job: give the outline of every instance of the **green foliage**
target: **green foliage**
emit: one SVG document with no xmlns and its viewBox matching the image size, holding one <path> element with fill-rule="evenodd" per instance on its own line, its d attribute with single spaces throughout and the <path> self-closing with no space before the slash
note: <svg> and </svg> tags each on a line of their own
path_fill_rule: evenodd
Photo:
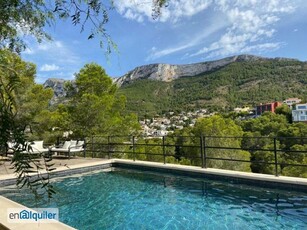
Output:
<svg viewBox="0 0 307 230">
<path fill-rule="evenodd" d="M 242 128 L 235 124 L 233 120 L 221 117 L 217 115 L 207 118 L 202 118 L 198 120 L 193 129 L 192 132 L 195 136 L 205 135 L 206 137 L 204 145 L 208 146 L 220 147 L 241 148 L 241 141 L 243 134 Z M 222 158 L 238 160 L 243 160 L 250 161 L 250 153 L 246 151 L 239 150 L 223 149 L 212 149 L 208 148 L 206 153 L 208 158 Z M 234 170 L 243 171 L 250 171 L 249 164 L 232 161 L 225 161 L 212 159 L 207 162 L 208 167 Z"/>
<path fill-rule="evenodd" d="M 12 0 L 8 0 L 4 1 L 0 1 L 0 22 L 1 20 L 0 29 L 0 50 L 8 45 L 10 49 L 19 52 L 26 47 L 22 36 L 29 33 L 35 37 L 36 37 L 39 42 L 43 39 L 50 39 L 49 35 L 44 31 L 44 26 L 50 22 L 53 18 L 53 13 L 51 9 L 44 8 L 46 2 L 39 0 L 28 1 Z M 20 31 L 17 30 L 22 30 L 22 34 Z"/>
<path fill-rule="evenodd" d="M 12 108 L 14 113 L 14 121 L 18 127 L 22 127 L 22 129 L 30 128 L 31 133 L 28 132 L 28 137 L 32 139 L 32 135 L 36 136 L 39 135 L 43 135 L 42 130 L 43 131 L 37 123 L 37 119 L 42 116 L 41 113 L 47 113 L 45 112 L 48 108 L 50 99 L 52 98 L 53 92 L 51 89 L 44 89 L 42 85 L 35 84 L 34 80 L 36 71 L 36 68 L 34 64 L 23 61 L 18 55 L 13 54 L 6 50 L 0 50 L 1 65 L 6 66 L 1 77 L 4 84 L 9 80 L 15 79 L 11 76 L 13 72 L 17 76 L 14 81 L 14 89 L 11 93 L 14 100 L 14 104 Z"/>
<path fill-rule="evenodd" d="M 292 123 L 292 112 L 290 108 L 285 104 L 284 104 L 280 106 L 275 109 L 275 113 L 277 114 L 281 114 L 285 116 L 286 116 L 288 122 L 291 123 Z"/>
<path fill-rule="evenodd" d="M 245 132 L 242 142 L 242 147 L 246 149 L 251 149 L 251 166 L 252 172 L 261 173 L 266 173 L 270 174 L 275 173 L 274 165 L 267 164 L 275 162 L 273 149 L 274 151 L 273 137 L 276 137 L 277 150 L 278 149 L 283 151 L 277 153 L 278 162 L 281 163 L 277 171 L 283 175 L 290 175 L 290 173 L 296 171 L 293 175 L 304 175 L 305 167 L 296 167 L 295 171 L 292 167 L 285 166 L 287 163 L 298 164 L 304 164 L 307 153 L 299 153 L 291 152 L 291 150 L 305 148 L 307 144 L 307 123 L 297 123 L 289 124 L 287 118 L 287 112 L 278 112 L 281 114 L 265 113 L 257 118 L 241 122 L 241 126 Z M 287 111 L 287 108 L 280 107 L 280 111 Z M 263 151 L 258 149 L 272 150 L 270 151 Z M 297 147 L 301 145 L 301 148 Z"/>
<path fill-rule="evenodd" d="M 279 131 L 284 129 L 288 127 L 289 123 L 287 122 L 287 118 L 283 115 L 274 114 L 270 112 L 265 112 L 261 116 L 254 119 L 250 119 L 242 122 L 242 127 L 244 131 L 251 132 L 257 132 L 262 136 L 276 136 Z"/>
<path fill-rule="evenodd" d="M 307 153 L 304 154 L 300 152 L 287 152 L 283 157 L 283 163 L 286 165 L 282 165 L 282 175 L 289 176 L 302 177 L 307 178 L 307 167 L 297 166 L 289 166 L 285 164 L 300 164 L 307 165 Z M 291 151 L 307 151 L 307 144 L 303 145 L 294 145 L 291 147 Z"/>
<path fill-rule="evenodd" d="M 139 127 L 136 116 L 134 114 L 130 114 L 125 111 L 126 102 L 125 97 L 115 95 L 117 88 L 112 82 L 112 79 L 107 75 L 102 67 L 93 63 L 84 66 L 76 75 L 76 88 L 71 88 L 76 91 L 69 94 L 73 95 L 67 105 L 67 110 L 68 114 L 65 118 L 69 120 L 69 125 L 64 124 L 60 129 L 69 128 L 65 131 L 73 130 L 74 135 L 78 137 L 85 137 L 93 135 L 120 135 L 131 134 L 137 131 Z"/>
<path fill-rule="evenodd" d="M 257 61 L 249 61 L 232 63 L 224 67 L 205 74 L 197 76 L 180 78 L 170 82 L 164 82 L 145 79 L 137 80 L 121 87 L 117 93 L 127 96 L 128 105 L 127 109 L 133 112 L 139 112 L 140 115 L 161 113 L 167 111 L 177 111 L 205 108 L 215 111 L 222 111 L 248 104 L 255 106 L 260 103 L 273 101 L 277 100 L 281 101 L 289 97 L 298 97 L 305 100 L 307 95 L 306 80 L 307 69 L 304 66 L 303 62 L 288 60 L 261 60 Z"/>
<path fill-rule="evenodd" d="M 257 118 L 235 123 L 234 120 L 217 115 L 211 117 L 199 119 L 193 128 L 187 127 L 181 130 L 177 130 L 172 134 L 165 137 L 165 146 L 163 149 L 163 139 L 159 138 L 149 139 L 138 139 L 136 147 L 136 159 L 143 160 L 164 162 L 163 153 L 165 151 L 167 163 L 202 166 L 201 152 L 202 154 L 201 145 L 205 146 L 205 153 L 207 157 L 206 166 L 212 168 L 216 168 L 267 174 L 275 175 L 275 146 L 277 157 L 277 173 L 280 175 L 306 177 L 306 167 L 298 166 L 301 164 L 306 164 L 307 154 L 301 151 L 306 151 L 307 141 L 307 123 L 297 123 L 291 124 L 287 122 L 286 114 L 265 113 Z M 134 159 L 132 148 L 125 150 L 129 152 L 125 157 Z M 228 159 L 234 161 L 220 160 L 221 158 Z M 247 162 L 239 162 L 235 160 L 242 160 Z M 297 166 L 289 166 L 289 164 L 294 164 Z"/>
<path fill-rule="evenodd" d="M 13 54 L 6 50 L 0 50 L 0 128 L 0 141 L 1 151 L 8 152 L 8 142 L 14 142 L 15 146 L 13 153 L 12 164 L 17 176 L 17 187 L 28 187 L 37 197 L 45 193 L 51 198 L 54 192 L 52 185 L 49 182 L 49 172 L 53 170 L 52 165 L 48 157 L 43 156 L 43 161 L 44 167 L 47 171 L 47 175 L 42 176 L 40 172 L 39 172 L 42 168 L 39 161 L 32 159 L 31 154 L 24 152 L 31 150 L 31 147 L 26 143 L 25 128 L 28 124 L 27 114 L 21 114 L 20 108 L 27 108 L 27 106 L 22 104 L 20 98 L 22 98 L 21 92 L 29 92 L 24 87 L 30 87 L 30 90 L 38 90 L 35 84 L 32 89 L 31 79 L 33 80 L 31 73 L 29 76 L 26 74 L 33 72 L 33 66 L 22 61 L 19 56 Z M 33 111 L 30 115 L 35 116 L 36 108 L 32 108 L 27 111 Z M 25 86 L 21 85 L 22 81 L 30 83 Z M 30 66 L 30 70 L 26 67 Z M 42 89 L 38 87 L 40 92 Z M 34 176 L 30 174 L 34 172 Z M 25 98 L 29 99 L 26 95 Z"/>
<path fill-rule="evenodd" d="M 297 145 L 307 145 L 307 138 L 306 140 L 307 134 L 307 124 L 305 123 L 293 123 L 287 127 L 279 130 L 277 134 L 277 136 L 278 136 L 283 148 L 289 150 L 292 146 Z"/>
<path fill-rule="evenodd" d="M 80 27 L 80 32 L 84 32 L 86 25 L 89 29 L 88 39 L 91 39 L 97 36 L 100 38 L 100 46 L 105 49 L 106 53 L 110 53 L 112 49 L 118 49 L 107 32 L 105 27 L 109 20 L 109 11 L 114 8 L 113 1 L 107 1 L 93 0 L 89 1 L 85 0 L 76 0 L 64 1 L 60 0 L 52 1 L 33 0 L 29 1 L 15 0 L 0 0 L 0 49 L 8 46 L 12 50 L 19 52 L 24 49 L 26 45 L 24 37 L 24 34 L 30 35 L 37 39 L 38 43 L 45 39 L 51 40 L 51 36 L 46 33 L 46 25 L 53 25 L 58 18 L 63 21 L 69 18 L 72 24 Z M 152 0 L 153 14 L 154 19 L 160 15 L 160 8 L 167 4 L 165 0 Z"/>
<path fill-rule="evenodd" d="M 156 139 L 142 139 L 138 140 L 137 144 L 138 144 L 137 148 L 135 149 L 136 155 L 136 159 L 138 160 L 155 161 L 159 162 L 163 162 L 163 150 L 161 146 L 162 144 L 162 140 L 158 138 L 154 138 Z M 150 146 L 152 145 L 161 145 L 159 146 Z"/>
<path fill-rule="evenodd" d="M 150 117 L 162 112 L 162 110 L 167 111 L 167 109 L 170 104 L 170 98 L 172 94 L 172 91 L 169 84 L 164 82 L 148 80 L 138 80 L 131 84 L 132 85 L 127 85 L 120 88 L 117 93 L 119 95 L 124 95 L 127 99 L 127 108 L 129 111 L 137 113 L 139 117 L 144 118 L 145 116 Z"/>
<path fill-rule="evenodd" d="M 11 162 L 15 172 L 17 176 L 17 180 L 16 185 L 20 188 L 25 187 L 29 189 L 34 194 L 36 199 L 42 198 L 46 193 L 49 199 L 56 193 L 49 179 L 49 173 L 54 170 L 51 156 L 40 154 L 37 159 L 33 158 L 32 154 L 24 153 L 24 151 L 31 151 L 31 147 L 25 143 L 21 143 L 22 148 L 18 147 L 14 154 Z M 47 171 L 47 175 L 42 174 L 38 171 L 45 170 Z M 39 160 L 42 156 L 42 162 Z"/>
</svg>

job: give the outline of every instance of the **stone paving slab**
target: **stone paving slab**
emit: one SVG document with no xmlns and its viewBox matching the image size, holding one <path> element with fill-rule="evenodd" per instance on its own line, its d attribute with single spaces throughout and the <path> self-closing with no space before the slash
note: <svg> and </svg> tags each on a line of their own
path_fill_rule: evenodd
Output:
<svg viewBox="0 0 307 230">
<path fill-rule="evenodd" d="M 77 164 L 90 163 L 99 162 L 103 162 L 107 159 L 93 158 L 74 157 L 69 159 L 66 157 L 55 157 L 57 158 L 53 158 L 52 163 L 54 163 L 54 167 L 56 168 L 63 167 L 71 168 L 70 167 Z M 15 170 L 11 169 L 11 160 L 7 158 L 1 158 L 0 156 L 0 176 L 4 175 L 13 174 Z"/>
</svg>

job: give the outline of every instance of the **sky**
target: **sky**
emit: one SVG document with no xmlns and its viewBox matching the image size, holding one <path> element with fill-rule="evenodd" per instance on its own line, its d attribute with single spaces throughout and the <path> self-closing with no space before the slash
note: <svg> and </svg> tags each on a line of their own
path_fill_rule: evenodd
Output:
<svg viewBox="0 0 307 230">
<path fill-rule="evenodd" d="M 52 36 L 53 40 L 39 43 L 32 39 L 28 39 L 28 48 L 21 54 L 24 60 L 37 64 L 37 73 L 36 82 L 43 83 L 49 78 L 57 78 L 72 80 L 74 76 L 85 64 L 93 62 L 97 63 L 103 67 L 108 75 L 112 77 L 119 77 L 139 66 L 155 63 L 186 64 L 216 60 L 230 56 L 242 54 L 249 54 L 267 57 L 279 57 L 294 58 L 303 61 L 307 61 L 307 22 L 306 18 L 307 6 L 307 0 L 170 0 L 167 7 L 163 8 L 160 17 L 154 21 L 152 17 L 152 6 L 151 0 L 114 0 L 115 8 L 109 12 L 109 21 L 106 26 L 106 30 L 118 47 L 118 51 L 114 51 L 106 57 L 104 49 L 100 47 L 98 38 L 87 40 L 90 24 L 84 32 L 80 34 L 80 27 L 75 26 L 69 21 L 57 21 L 52 27 L 46 27 L 46 31 Z"/>
</svg>

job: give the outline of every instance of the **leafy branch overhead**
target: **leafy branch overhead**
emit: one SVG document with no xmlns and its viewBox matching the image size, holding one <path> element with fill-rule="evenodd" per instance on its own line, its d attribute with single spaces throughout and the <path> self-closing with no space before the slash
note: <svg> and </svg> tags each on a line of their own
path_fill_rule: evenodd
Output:
<svg viewBox="0 0 307 230">
<path fill-rule="evenodd" d="M 33 36 L 39 43 L 43 40 L 51 40 L 51 36 L 45 30 L 46 26 L 52 26 L 59 20 L 65 20 L 70 19 L 73 25 L 80 26 L 80 32 L 84 32 L 86 28 L 89 29 L 88 39 L 92 39 L 95 37 L 99 37 L 100 41 L 100 46 L 108 53 L 117 48 L 107 31 L 105 26 L 109 21 L 109 12 L 114 9 L 114 0 L 67 0 L 69 1 L 59 0 L 54 1 L 28 0 L 25 1 L 17 0 L 0 1 L 0 49 L 5 47 L 15 51 L 18 53 L 26 48 L 25 35 Z M 167 0 L 152 0 L 152 14 L 154 19 L 158 18 L 161 13 L 161 8 L 167 4 Z"/>
</svg>

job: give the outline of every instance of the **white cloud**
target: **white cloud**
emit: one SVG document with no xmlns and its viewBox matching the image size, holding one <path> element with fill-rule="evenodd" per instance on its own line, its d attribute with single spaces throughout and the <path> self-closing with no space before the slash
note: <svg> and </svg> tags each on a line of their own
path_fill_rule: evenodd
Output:
<svg viewBox="0 0 307 230">
<path fill-rule="evenodd" d="M 46 42 L 38 44 L 37 48 L 38 50 L 47 51 L 51 51 L 55 49 L 65 49 L 65 48 L 62 42 L 60 41 L 53 41 L 49 42 Z"/>
<path fill-rule="evenodd" d="M 54 64 L 48 65 L 50 64 L 44 64 L 40 69 L 40 71 L 48 72 L 49 71 L 55 71 L 60 69 L 60 67 Z"/>
<path fill-rule="evenodd" d="M 27 47 L 23 52 L 23 54 L 30 55 L 34 54 L 36 52 L 34 50 Z"/>
<path fill-rule="evenodd" d="M 218 31 L 223 28 L 227 26 L 228 23 L 224 20 L 223 19 L 219 20 L 218 18 L 215 18 L 211 24 L 202 31 L 196 34 L 194 34 L 192 38 L 190 36 L 186 41 L 182 41 L 180 44 L 173 46 L 160 50 L 158 50 L 155 46 L 154 49 L 151 49 L 151 54 L 147 57 L 146 61 L 152 60 L 181 51 L 194 47 L 201 44 L 205 39 Z"/>
<path fill-rule="evenodd" d="M 83 64 L 81 57 L 73 49 L 75 45 L 74 43 L 68 44 L 60 40 L 56 40 L 51 42 L 45 42 L 41 43 L 29 42 L 29 46 L 27 50 L 22 53 L 23 58 L 28 61 L 35 63 L 39 67 L 37 73 L 37 77 L 36 81 L 40 83 L 44 82 L 48 77 L 57 77 L 67 79 L 71 79 L 72 73 L 77 71 Z"/>
<path fill-rule="evenodd" d="M 191 57 L 200 55 L 204 55 L 207 57 L 213 57 L 229 55 L 239 53 L 244 53 L 254 51 L 264 52 L 270 50 L 276 50 L 281 46 L 281 42 L 264 42 L 273 37 L 276 32 L 275 25 L 285 15 L 294 12 L 295 8 L 293 1 L 283 0 L 235 0 L 231 1 L 221 0 L 216 0 L 217 10 L 226 15 L 231 25 L 226 29 L 225 33 L 220 36 L 219 40 L 212 43 L 204 47 L 198 51 L 190 55 Z"/>
<path fill-rule="evenodd" d="M 33 54 L 37 57 L 42 57 L 42 60 L 43 58 L 45 62 L 51 62 L 59 65 L 66 64 L 72 64 L 79 63 L 80 61 L 80 57 L 73 52 L 69 45 L 65 44 L 61 41 L 57 40 L 54 41 L 49 41 L 51 42 L 46 41 L 42 43 L 37 44 L 37 43 L 32 44 L 34 43 L 29 44 L 29 47 L 22 54 L 27 56 L 31 56 L 31 54 L 33 58 L 35 58 Z"/>
<path fill-rule="evenodd" d="M 162 22 L 170 21 L 175 22 L 185 17 L 189 17 L 194 15 L 202 11 L 210 6 L 213 0 L 169 0 L 167 7 L 163 7 L 161 11 L 162 12 L 158 20 Z M 152 1 L 136 0 L 119 0 L 114 2 L 116 8 L 119 13 L 126 18 L 140 22 L 142 22 L 146 19 L 152 21 L 152 16 L 153 10 Z"/>
<path fill-rule="evenodd" d="M 285 44 L 283 43 L 277 42 L 279 43 L 268 43 L 258 44 L 256 45 L 248 46 L 241 50 L 242 53 L 247 53 L 253 51 L 255 51 L 259 53 L 264 52 L 276 50 L 280 48 L 280 47 Z"/>
<path fill-rule="evenodd" d="M 272 51 L 280 48 L 282 43 L 281 41 L 272 42 L 277 31 L 275 25 L 287 15 L 295 12 L 296 8 L 294 1 L 288 0 L 212 0 L 204 1 L 184 0 L 170 1 L 169 6 L 162 13 L 160 21 L 170 21 L 174 23 L 186 17 L 192 16 L 202 11 L 206 16 L 211 17 L 211 20 L 204 22 L 191 38 L 179 42 L 171 46 L 162 49 L 155 47 L 155 50 L 150 50 L 150 54 L 146 61 L 160 58 L 177 52 L 190 50 L 185 54 L 184 58 L 198 56 L 213 57 L 229 55 L 246 52 L 267 51 Z M 151 18 L 151 9 L 148 4 L 140 4 L 141 1 L 132 1 L 135 3 L 134 8 L 131 1 L 123 1 L 122 7 L 120 12 L 124 12 L 130 10 L 134 12 L 130 19 L 136 20 L 137 16 L 142 17 L 142 22 L 146 17 Z M 208 43 L 212 35 L 216 35 L 218 32 L 220 34 L 215 41 Z M 200 47 L 198 51 L 194 50 L 198 47 Z"/>
</svg>

